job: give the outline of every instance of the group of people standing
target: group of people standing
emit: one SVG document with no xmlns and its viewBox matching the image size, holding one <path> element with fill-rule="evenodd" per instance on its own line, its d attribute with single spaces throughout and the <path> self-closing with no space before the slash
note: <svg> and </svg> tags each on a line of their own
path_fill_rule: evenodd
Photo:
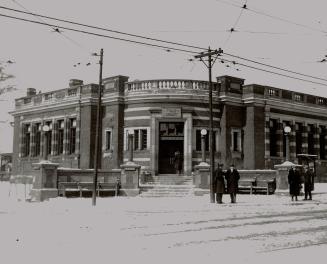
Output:
<svg viewBox="0 0 327 264">
<path fill-rule="evenodd" d="M 302 175 L 298 167 L 292 167 L 289 171 L 288 177 L 289 189 L 292 201 L 295 199 L 295 201 L 298 201 L 298 196 L 300 195 L 300 191 L 302 187 L 302 183 L 304 183 L 304 193 L 305 195 L 304 200 L 312 200 L 312 193 L 311 193 L 314 187 L 314 175 L 307 165 L 305 165 Z"/>
<path fill-rule="evenodd" d="M 236 196 L 238 189 L 238 182 L 240 178 L 240 176 L 238 172 L 235 168 L 233 164 L 229 166 L 231 167 L 225 172 L 223 170 L 223 164 L 218 164 L 218 169 L 215 171 L 214 176 L 214 190 L 216 194 L 216 199 L 217 203 L 221 204 L 223 195 L 225 192 L 225 179 L 227 183 L 227 191 L 230 195 L 231 201 L 231 203 L 236 203 Z"/>
</svg>

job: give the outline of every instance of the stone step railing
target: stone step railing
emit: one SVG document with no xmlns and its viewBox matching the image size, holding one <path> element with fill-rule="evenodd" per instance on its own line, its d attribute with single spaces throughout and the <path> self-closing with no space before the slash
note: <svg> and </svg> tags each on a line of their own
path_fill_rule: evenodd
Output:
<svg viewBox="0 0 327 264">
<path fill-rule="evenodd" d="M 126 83 L 125 90 L 127 92 L 135 92 L 148 90 L 169 89 L 175 89 L 186 90 L 184 89 L 193 90 L 208 90 L 209 88 L 209 82 L 205 81 L 195 80 L 170 79 L 165 79 L 167 80 L 159 79 L 161 80 L 152 80 L 138 81 L 130 82 Z M 217 83 L 213 83 L 213 89 L 215 89 L 217 85 Z"/>
</svg>

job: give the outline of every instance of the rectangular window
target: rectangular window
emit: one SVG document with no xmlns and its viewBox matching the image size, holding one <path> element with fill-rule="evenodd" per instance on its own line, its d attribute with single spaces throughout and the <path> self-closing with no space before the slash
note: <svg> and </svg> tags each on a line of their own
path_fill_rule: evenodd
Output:
<svg viewBox="0 0 327 264">
<path fill-rule="evenodd" d="M 312 125 L 308 125 L 308 154 L 314 154 L 314 126 Z"/>
<path fill-rule="evenodd" d="M 25 142 L 24 156 L 29 156 L 30 154 L 30 150 L 31 134 L 31 126 L 30 124 L 26 124 L 24 130 L 24 134 L 25 134 L 24 136 L 25 140 L 24 144 Z"/>
<path fill-rule="evenodd" d="M 35 141 L 35 156 L 39 156 L 41 153 L 41 124 L 36 124 L 36 128 Z"/>
<path fill-rule="evenodd" d="M 111 140 L 112 134 L 112 132 L 108 130 L 106 130 L 105 133 L 105 139 L 106 141 L 105 150 L 109 150 L 113 147 L 111 147 L 111 143 L 112 139 Z"/>
<path fill-rule="evenodd" d="M 142 149 L 147 149 L 147 130 L 145 129 L 140 130 L 141 132 L 141 141 L 140 139 L 141 143 L 141 149 L 144 150 Z"/>
<path fill-rule="evenodd" d="M 270 128 L 269 133 L 270 131 L 269 136 L 270 154 L 270 156 L 274 157 L 277 156 L 277 121 L 273 119 L 271 119 L 269 124 Z"/>
<path fill-rule="evenodd" d="M 232 129 L 231 132 L 231 150 L 235 152 L 241 152 L 242 150 L 242 136 L 241 129 Z"/>
<path fill-rule="evenodd" d="M 196 151 L 202 151 L 201 148 L 201 130 L 197 129 L 196 132 Z M 207 131 L 207 134 L 205 136 L 205 151 L 209 151 L 209 140 L 210 136 L 209 135 L 209 131 Z M 216 132 L 218 131 L 213 131 L 213 150 L 216 151 Z"/>
<path fill-rule="evenodd" d="M 69 154 L 74 154 L 76 150 L 76 120 L 77 119 L 73 118 L 71 120 L 70 118 L 70 123 L 69 144 Z"/>
<path fill-rule="evenodd" d="M 326 145 L 326 138 L 325 140 L 326 133 L 326 129 L 325 127 L 321 127 L 321 132 L 319 136 L 320 150 L 320 159 L 326 159 L 326 153 L 325 149 Z"/>
<path fill-rule="evenodd" d="M 62 120 L 57 121 L 58 123 L 58 154 L 63 154 L 64 148 L 64 121 Z"/>
<path fill-rule="evenodd" d="M 139 148 L 139 130 L 134 130 L 134 150 L 138 150 Z"/>
<path fill-rule="evenodd" d="M 53 122 L 49 121 L 45 123 L 49 128 L 49 131 L 45 132 L 45 139 L 46 137 L 45 141 L 47 146 L 47 154 L 50 155 L 52 150 L 52 143 L 51 145 L 52 139 L 52 123 Z"/>
<path fill-rule="evenodd" d="M 296 154 L 301 154 L 302 152 L 302 141 L 303 143 L 302 136 L 302 130 L 303 132 L 302 124 L 300 123 L 296 123 Z"/>
<path fill-rule="evenodd" d="M 136 150 L 144 150 L 148 148 L 148 132 L 146 128 L 141 128 L 137 129 L 133 129 L 134 132 L 133 137 L 133 149 Z M 124 141 L 125 150 L 129 150 L 129 143 L 128 139 L 129 129 L 126 129 L 125 132 L 125 143 Z"/>
</svg>

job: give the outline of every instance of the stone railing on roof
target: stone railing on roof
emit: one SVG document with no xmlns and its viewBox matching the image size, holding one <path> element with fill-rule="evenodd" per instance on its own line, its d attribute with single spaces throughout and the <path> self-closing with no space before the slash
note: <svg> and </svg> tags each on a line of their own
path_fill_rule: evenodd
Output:
<svg viewBox="0 0 327 264">
<path fill-rule="evenodd" d="M 84 97 L 97 97 L 98 89 L 98 85 L 92 84 L 81 86 L 57 90 L 49 92 L 37 94 L 32 96 L 28 96 L 16 99 L 15 102 L 15 106 L 16 110 L 18 110 L 35 106 L 47 105 L 49 104 L 61 102 L 68 101 L 72 99 L 77 99 L 81 95 Z"/>
<path fill-rule="evenodd" d="M 254 85 L 245 85 L 243 88 L 243 97 L 247 97 L 251 96 L 251 94 L 256 97 L 266 98 L 264 99 L 273 98 L 283 100 L 287 100 L 292 101 L 297 103 L 301 103 L 312 104 L 322 106 L 327 106 L 327 98 L 306 94 L 299 92 L 282 89 L 278 88 L 253 84 Z"/>
<path fill-rule="evenodd" d="M 139 81 L 127 82 L 125 86 L 125 90 L 127 93 L 132 92 L 138 92 L 156 90 L 204 90 L 202 91 L 210 89 L 209 88 L 209 82 L 205 81 L 195 80 L 173 79 L 161 79 L 157 80 L 149 80 Z M 217 85 L 217 83 L 213 83 L 213 89 L 215 89 Z"/>
</svg>

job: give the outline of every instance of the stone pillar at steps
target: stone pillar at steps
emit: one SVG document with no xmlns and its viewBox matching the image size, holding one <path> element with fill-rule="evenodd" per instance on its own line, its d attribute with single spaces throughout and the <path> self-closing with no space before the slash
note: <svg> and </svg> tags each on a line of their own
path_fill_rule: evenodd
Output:
<svg viewBox="0 0 327 264">
<path fill-rule="evenodd" d="M 53 198 L 58 197 L 57 180 L 57 169 L 59 164 L 46 160 L 32 164 L 35 171 L 35 176 L 32 189 L 30 194 L 31 198 L 31 201 L 36 201 L 40 202 L 41 201 L 48 200 L 49 198 Z"/>
<path fill-rule="evenodd" d="M 121 186 L 120 193 L 121 195 L 130 196 L 136 196 L 140 194 L 139 182 L 140 170 L 141 166 L 137 164 L 132 161 L 129 161 L 119 167 L 121 167 Z"/>
<path fill-rule="evenodd" d="M 195 166 L 194 184 L 195 185 L 194 192 L 195 195 L 200 195 L 207 194 L 211 191 L 209 191 L 210 175 L 210 166 L 209 164 L 205 162 L 201 162 L 200 164 Z"/>
</svg>

